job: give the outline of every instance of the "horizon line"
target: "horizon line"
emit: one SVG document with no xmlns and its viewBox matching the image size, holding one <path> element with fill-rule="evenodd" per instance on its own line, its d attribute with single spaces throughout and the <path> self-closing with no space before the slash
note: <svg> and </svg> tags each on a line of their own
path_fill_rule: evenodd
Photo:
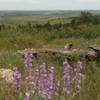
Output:
<svg viewBox="0 0 100 100">
<path fill-rule="evenodd" d="M 23 10 L 25 9 L 17 9 L 19 10 L 15 9 L 0 9 L 0 11 L 99 11 L 100 9 L 50 9 L 46 10 L 48 9 L 40 10 L 42 9 L 38 10 L 27 9 Z"/>
</svg>

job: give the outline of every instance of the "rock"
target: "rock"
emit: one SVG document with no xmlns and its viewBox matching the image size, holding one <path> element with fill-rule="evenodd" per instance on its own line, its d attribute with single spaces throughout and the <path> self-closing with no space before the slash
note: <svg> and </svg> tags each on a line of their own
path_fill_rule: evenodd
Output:
<svg viewBox="0 0 100 100">
<path fill-rule="evenodd" d="M 89 51 L 86 56 L 86 58 L 90 61 L 94 61 L 97 57 L 97 56 L 96 52 L 92 51 Z"/>
<path fill-rule="evenodd" d="M 87 47 L 93 50 L 98 53 L 100 53 L 100 46 L 98 45 L 94 45 Z"/>
<path fill-rule="evenodd" d="M 92 50 L 94 50 L 92 52 L 88 53 L 88 58 L 92 58 L 89 60 L 93 59 L 92 60 L 100 59 L 100 45 L 94 45 L 87 47 Z"/>
<path fill-rule="evenodd" d="M 5 80 L 7 82 L 12 83 L 13 81 L 13 71 L 9 69 L 7 69 L 1 68 L 0 71 L 0 79 Z"/>
<path fill-rule="evenodd" d="M 99 52 L 100 50 L 100 45 L 92 45 L 88 47 L 91 48 L 98 50 Z"/>
</svg>

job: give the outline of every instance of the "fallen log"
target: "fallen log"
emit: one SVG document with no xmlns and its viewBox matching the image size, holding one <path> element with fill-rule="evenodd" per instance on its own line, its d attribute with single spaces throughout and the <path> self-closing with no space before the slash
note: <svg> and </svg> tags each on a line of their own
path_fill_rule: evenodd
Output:
<svg viewBox="0 0 100 100">
<path fill-rule="evenodd" d="M 44 54 L 46 53 L 54 55 L 57 54 L 67 55 L 71 55 L 77 52 L 78 51 L 80 51 L 78 49 L 74 49 L 70 50 L 61 49 L 57 48 L 58 49 L 51 48 L 53 49 L 47 48 L 41 48 L 37 49 L 33 48 L 29 48 L 24 50 L 19 50 L 16 52 L 23 55 L 28 52 L 29 52 L 33 54 L 35 56 L 41 53 L 45 53 Z"/>
</svg>

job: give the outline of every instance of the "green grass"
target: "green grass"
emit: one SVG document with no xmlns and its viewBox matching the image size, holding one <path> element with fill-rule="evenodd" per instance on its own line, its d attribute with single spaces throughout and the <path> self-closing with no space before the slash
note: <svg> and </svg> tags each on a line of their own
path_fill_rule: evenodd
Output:
<svg viewBox="0 0 100 100">
<path fill-rule="evenodd" d="M 64 23 L 68 22 L 66 23 L 70 22 L 71 19 L 69 17 L 71 16 L 66 16 L 68 15 L 64 16 L 16 16 L 4 17 L 0 17 L 0 23 L 2 24 L 6 24 L 4 23 L 9 24 L 18 25 L 20 23 L 21 24 L 25 24 L 29 22 L 31 22 L 33 25 L 38 24 L 44 24 L 49 21 L 51 22 L 51 24 L 60 23 Z"/>
</svg>

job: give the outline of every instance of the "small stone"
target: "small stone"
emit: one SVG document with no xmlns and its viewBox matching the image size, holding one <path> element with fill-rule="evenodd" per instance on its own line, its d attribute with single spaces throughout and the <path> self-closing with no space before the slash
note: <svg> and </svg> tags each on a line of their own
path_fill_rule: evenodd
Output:
<svg viewBox="0 0 100 100">
<path fill-rule="evenodd" d="M 0 79 L 4 79 L 6 82 L 11 83 L 13 82 L 13 71 L 11 69 L 7 69 L 1 68 L 0 71 Z"/>
</svg>

